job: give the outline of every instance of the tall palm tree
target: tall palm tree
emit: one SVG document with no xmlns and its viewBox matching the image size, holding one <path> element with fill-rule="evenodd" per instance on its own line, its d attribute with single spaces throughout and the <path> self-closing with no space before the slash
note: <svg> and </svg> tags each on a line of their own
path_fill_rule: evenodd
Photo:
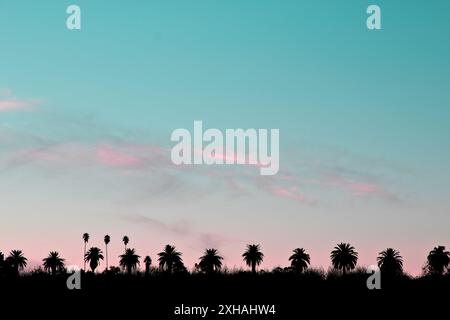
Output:
<svg viewBox="0 0 450 320">
<path fill-rule="evenodd" d="M 381 252 L 377 258 L 378 265 L 381 271 L 386 274 L 391 275 L 397 275 L 403 273 L 403 259 L 399 252 L 392 248 L 388 248 Z"/>
<path fill-rule="evenodd" d="M 247 249 L 242 255 L 243 259 L 248 266 L 251 266 L 252 272 L 254 275 L 256 272 L 256 266 L 260 265 L 262 263 L 264 256 L 260 249 L 260 245 L 258 243 L 257 245 L 253 244 L 251 245 L 247 245 Z"/>
<path fill-rule="evenodd" d="M 100 260 L 103 260 L 104 258 L 103 253 L 101 249 L 97 247 L 91 247 L 87 252 L 85 255 L 85 262 L 89 262 L 90 267 L 93 273 L 98 266 L 100 264 Z"/>
<path fill-rule="evenodd" d="M 146 256 L 144 260 L 145 266 L 145 276 L 148 276 L 150 273 L 150 268 L 152 261 L 150 257 L 151 256 Z"/>
<path fill-rule="evenodd" d="M 24 269 L 27 265 L 27 263 L 28 259 L 24 256 L 22 251 L 20 250 L 12 250 L 6 260 L 6 261 L 13 269 L 16 275 L 19 275 L 19 272 Z"/>
<path fill-rule="evenodd" d="M 310 255 L 306 253 L 305 249 L 301 248 L 297 248 L 293 250 L 293 254 L 288 258 L 291 262 L 291 267 L 296 271 L 301 273 L 302 272 L 307 269 L 309 264 L 310 264 Z"/>
<path fill-rule="evenodd" d="M 214 273 L 215 271 L 219 271 L 222 267 L 222 263 L 223 257 L 219 256 L 218 253 L 217 249 L 206 249 L 204 254 L 203 256 L 198 259 L 200 259 L 199 266 L 201 270 L 207 273 Z"/>
<path fill-rule="evenodd" d="M 338 270 L 342 270 L 344 275 L 345 275 L 347 271 L 353 270 L 356 266 L 358 258 L 358 254 L 355 250 L 355 248 L 348 243 L 339 243 L 334 249 L 331 253 L 331 258 L 334 268 Z"/>
<path fill-rule="evenodd" d="M 170 245 L 166 245 L 163 252 L 158 253 L 159 268 L 166 271 L 171 274 L 175 267 L 177 267 L 183 265 L 181 255 L 182 257 L 182 253 L 178 252 L 175 247 Z"/>
<path fill-rule="evenodd" d="M 64 261 L 66 260 L 59 256 L 59 253 L 55 251 L 51 251 L 47 257 L 43 259 L 43 266 L 45 271 L 51 271 L 52 275 L 54 275 L 58 272 L 60 272 L 64 270 L 65 266 Z"/>
<path fill-rule="evenodd" d="M 109 235 L 105 235 L 104 239 L 105 247 L 106 264 L 106 270 L 108 270 L 108 245 L 110 242 L 110 237 Z"/>
<path fill-rule="evenodd" d="M 90 237 L 88 233 L 84 233 L 82 237 L 84 242 L 84 250 L 83 259 L 86 256 L 87 242 L 88 244 L 89 240 Z M 82 270 L 86 270 L 86 262 L 84 259 L 84 269 Z"/>
<path fill-rule="evenodd" d="M 438 246 L 433 249 L 429 254 L 427 258 L 427 271 L 432 274 L 441 275 L 443 274 L 446 269 L 448 270 L 449 269 L 450 261 L 450 253 L 449 251 L 445 251 L 445 246 Z"/>
<path fill-rule="evenodd" d="M 125 253 L 119 256 L 121 258 L 120 259 L 119 263 L 122 268 L 126 269 L 128 274 L 130 275 L 134 269 L 136 269 L 140 262 L 139 263 L 140 256 L 136 254 L 135 249 L 126 249 Z"/>
<path fill-rule="evenodd" d="M 128 236 L 124 236 L 122 240 L 124 244 L 125 248 L 125 252 L 127 250 L 127 246 L 129 242 L 130 241 Z"/>
</svg>

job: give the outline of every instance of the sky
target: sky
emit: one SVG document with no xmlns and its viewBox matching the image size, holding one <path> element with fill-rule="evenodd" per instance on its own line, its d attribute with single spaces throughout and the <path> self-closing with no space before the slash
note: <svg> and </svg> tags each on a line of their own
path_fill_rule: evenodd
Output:
<svg viewBox="0 0 450 320">
<path fill-rule="evenodd" d="M 42 1 L 33 5 L 23 0 L 0 0 L 0 203 L 0 252 L 21 248 L 34 267 L 52 250 L 59 251 L 68 264 L 81 265 L 83 253 L 82 233 L 91 234 L 89 245 L 104 248 L 103 237 L 108 233 L 112 238 L 109 250 L 110 264 L 115 265 L 124 248 L 121 239 L 125 234 L 141 256 L 149 255 L 155 260 L 165 244 L 172 244 L 182 251 L 185 263 L 191 267 L 208 247 L 218 248 L 228 267 L 244 267 L 241 255 L 248 243 L 259 243 L 266 256 L 262 268 L 286 266 L 293 248 L 303 247 L 311 254 L 311 266 L 329 268 L 329 253 L 338 242 L 350 242 L 359 253 L 359 265 L 375 265 L 378 252 L 392 246 L 403 255 L 406 272 L 419 274 L 429 251 L 436 245 L 449 246 L 450 134 L 450 41 L 449 1 L 319 1 L 128 1 Z M 275 176 L 261 176 L 253 166 L 175 166 L 170 162 L 171 134 L 177 128 L 193 129 L 193 121 L 202 120 L 205 128 L 275 128 L 280 130 L 280 172 Z M 367 30 L 366 7 L 372 3 L 381 6 L 382 30 Z M 67 7 L 76 3 L 81 9 L 81 30 L 66 29 Z"/>
</svg>

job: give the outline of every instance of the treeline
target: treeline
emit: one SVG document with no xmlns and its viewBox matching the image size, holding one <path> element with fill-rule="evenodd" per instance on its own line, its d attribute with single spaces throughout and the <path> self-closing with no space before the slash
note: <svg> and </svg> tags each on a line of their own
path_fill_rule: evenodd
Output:
<svg viewBox="0 0 450 320">
<path fill-rule="evenodd" d="M 182 259 L 182 253 L 177 250 L 175 246 L 166 245 L 164 249 L 157 254 L 157 266 L 152 266 L 152 259 L 149 255 L 142 258 L 135 249 L 127 248 L 130 240 L 128 236 L 123 236 L 124 253 L 119 256 L 119 267 L 109 266 L 108 257 L 108 249 L 111 239 L 109 235 L 104 236 L 105 252 L 99 247 L 87 247 L 90 237 L 86 232 L 82 237 L 84 244 L 84 271 L 95 273 L 99 268 L 101 261 L 105 260 L 106 266 L 103 273 L 114 274 L 125 273 L 129 275 L 137 272 L 142 262 L 145 268 L 144 274 L 148 276 L 152 273 L 185 273 L 189 272 Z M 334 247 L 330 254 L 331 263 L 333 268 L 332 272 L 344 275 L 357 269 L 358 253 L 350 243 L 340 243 Z M 423 270 L 423 275 L 440 275 L 449 274 L 450 258 L 450 252 L 446 250 L 444 246 L 436 246 L 428 253 Z M 399 251 L 392 248 L 387 248 L 378 254 L 377 263 L 381 273 L 392 277 L 404 275 L 403 264 L 403 259 Z M 215 248 L 205 249 L 205 251 L 193 268 L 193 272 L 209 274 L 222 273 L 230 273 L 223 268 L 223 258 Z M 21 250 L 12 250 L 7 257 L 0 251 L 0 274 L 5 275 L 19 276 L 28 265 L 28 260 Z M 289 266 L 283 268 L 277 267 L 271 271 L 275 273 L 288 272 L 303 274 L 310 269 L 311 260 L 310 256 L 304 248 L 296 248 L 288 258 Z M 42 261 L 42 267 L 36 270 L 54 275 L 66 272 L 65 260 L 57 251 L 51 251 Z M 259 244 L 248 244 L 242 256 L 243 260 L 253 274 L 257 273 L 257 269 L 264 260 L 264 255 Z"/>
</svg>

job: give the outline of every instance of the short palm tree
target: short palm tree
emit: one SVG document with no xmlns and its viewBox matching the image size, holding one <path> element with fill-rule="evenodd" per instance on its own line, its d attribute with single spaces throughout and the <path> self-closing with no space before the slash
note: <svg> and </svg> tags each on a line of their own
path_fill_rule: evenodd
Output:
<svg viewBox="0 0 450 320">
<path fill-rule="evenodd" d="M 427 258 L 427 267 L 426 265 L 427 271 L 431 274 L 442 275 L 446 269 L 448 270 L 449 269 L 450 261 L 450 253 L 449 251 L 445 251 L 445 246 L 438 246 L 433 249 L 429 254 Z"/>
<path fill-rule="evenodd" d="M 127 250 L 127 246 L 129 242 L 130 241 L 128 236 L 124 236 L 122 240 L 124 244 L 125 248 L 125 250 Z"/>
<path fill-rule="evenodd" d="M 105 235 L 104 239 L 105 247 L 106 264 L 106 270 L 108 270 L 108 245 L 110 242 L 110 237 L 109 235 Z"/>
<path fill-rule="evenodd" d="M 178 252 L 175 247 L 170 245 L 166 245 L 163 252 L 158 253 L 159 268 L 166 271 L 171 274 L 175 267 L 183 265 L 182 264 L 182 253 Z"/>
<path fill-rule="evenodd" d="M 150 257 L 151 256 L 146 256 L 144 260 L 145 266 L 145 274 L 147 277 L 150 273 L 150 268 L 152 261 Z"/>
<path fill-rule="evenodd" d="M 260 265 L 262 263 L 264 256 L 260 249 L 260 245 L 258 243 L 257 245 L 253 244 L 251 245 L 247 245 L 247 249 L 242 255 L 243 259 L 247 265 L 251 267 L 252 273 L 255 274 L 256 272 L 256 266 Z"/>
<path fill-rule="evenodd" d="M 397 275 L 403 273 L 403 259 L 399 252 L 392 248 L 388 248 L 381 252 L 377 258 L 378 266 L 382 272 L 388 275 Z"/>
<path fill-rule="evenodd" d="M 6 260 L 7 263 L 11 266 L 14 271 L 16 275 L 19 275 L 19 272 L 24 269 L 27 265 L 27 263 L 28 259 L 24 256 L 22 251 L 20 250 L 12 250 Z"/>
<path fill-rule="evenodd" d="M 52 275 L 54 275 L 58 272 L 62 272 L 64 270 L 65 266 L 64 261 L 66 260 L 59 256 L 59 253 L 55 251 L 51 251 L 47 257 L 43 259 L 43 266 L 45 271 L 51 271 Z"/>
<path fill-rule="evenodd" d="M 200 256 L 199 268 L 203 271 L 210 274 L 220 270 L 222 267 L 222 263 L 223 257 L 220 256 L 217 249 L 206 249 L 204 254 L 201 258 Z"/>
<path fill-rule="evenodd" d="M 353 270 L 356 266 L 358 258 L 358 254 L 355 250 L 355 248 L 348 243 L 339 243 L 334 249 L 331 253 L 331 260 L 334 268 L 338 270 L 342 270 L 343 274 L 345 275 L 347 271 Z"/>
<path fill-rule="evenodd" d="M 101 249 L 97 247 L 93 247 L 89 249 L 85 255 L 85 262 L 89 262 L 90 267 L 93 273 L 95 270 L 99 265 L 100 263 L 101 262 L 99 261 L 104 259 L 103 253 Z"/>
<path fill-rule="evenodd" d="M 119 263 L 121 267 L 127 270 L 127 274 L 131 274 L 133 270 L 135 270 L 140 263 L 139 258 L 140 260 L 140 256 L 136 254 L 135 249 L 126 249 L 125 253 L 119 256 L 120 260 Z"/>
<path fill-rule="evenodd" d="M 301 248 L 298 248 L 293 250 L 293 254 L 288 258 L 291 262 L 291 267 L 296 271 L 301 273 L 302 272 L 307 269 L 309 264 L 310 264 L 310 255 L 306 253 L 305 249 Z"/>
<path fill-rule="evenodd" d="M 90 236 L 89 235 L 88 233 L 84 233 L 82 237 L 84 242 L 84 249 L 83 260 L 86 255 L 87 244 L 89 241 Z M 86 270 L 86 262 L 84 259 L 84 270 Z"/>
</svg>

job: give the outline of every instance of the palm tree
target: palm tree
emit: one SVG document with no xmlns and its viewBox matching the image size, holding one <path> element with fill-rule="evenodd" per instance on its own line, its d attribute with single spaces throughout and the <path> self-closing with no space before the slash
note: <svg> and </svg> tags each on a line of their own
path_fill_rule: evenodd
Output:
<svg viewBox="0 0 450 320">
<path fill-rule="evenodd" d="M 256 266 L 261 264 L 263 260 L 264 256 L 264 255 L 260 250 L 260 246 L 258 243 L 257 245 L 253 244 L 251 245 L 247 245 L 247 250 L 242 255 L 247 266 L 251 266 L 252 272 L 254 275 L 256 272 Z"/>
<path fill-rule="evenodd" d="M 54 275 L 58 272 L 60 272 L 64 270 L 65 266 L 64 261 L 66 260 L 59 256 L 59 253 L 55 251 L 51 251 L 48 256 L 48 257 L 43 259 L 43 266 L 45 271 L 51 271 L 52 275 Z"/>
<path fill-rule="evenodd" d="M 122 240 L 125 246 L 125 250 L 127 250 L 127 246 L 129 242 L 129 238 L 128 236 L 124 236 Z"/>
<path fill-rule="evenodd" d="M 12 250 L 6 260 L 6 261 L 13 269 L 16 275 L 19 275 L 20 270 L 23 270 L 27 265 L 27 263 L 28 259 L 24 256 L 22 251 L 20 250 Z"/>
<path fill-rule="evenodd" d="M 150 257 L 151 256 L 146 256 L 144 260 L 145 266 L 145 276 L 148 276 L 150 273 L 150 268 L 152 261 Z"/>
<path fill-rule="evenodd" d="M 88 233 L 84 233 L 82 237 L 84 242 L 84 252 L 83 257 L 87 256 L 86 255 L 86 250 L 87 244 L 89 240 L 90 237 Z M 82 270 L 86 270 L 86 262 L 84 259 L 84 269 Z"/>
<path fill-rule="evenodd" d="M 100 260 L 103 260 L 104 258 L 103 253 L 100 248 L 96 247 L 91 247 L 85 255 L 85 262 L 89 262 L 92 272 L 95 272 L 95 270 L 98 266 L 100 262 Z"/>
<path fill-rule="evenodd" d="M 310 264 L 310 255 L 306 253 L 305 249 L 301 248 L 298 248 L 293 250 L 293 254 L 288 258 L 291 262 L 291 267 L 298 272 L 302 272 L 307 269 L 309 264 Z"/>
<path fill-rule="evenodd" d="M 426 268 L 429 273 L 431 274 L 442 275 L 446 269 L 449 269 L 450 259 L 450 253 L 449 251 L 445 251 L 445 246 L 438 246 L 433 249 L 429 254 L 427 258 L 427 264 Z"/>
<path fill-rule="evenodd" d="M 158 259 L 159 263 L 159 267 L 163 270 L 166 270 L 169 274 L 170 272 L 171 274 L 175 267 L 177 269 L 183 265 L 181 255 L 182 257 L 182 253 L 178 252 L 175 247 L 170 245 L 166 245 L 164 251 L 158 253 L 159 258 Z"/>
<path fill-rule="evenodd" d="M 355 250 L 355 248 L 348 243 L 339 243 L 334 249 L 331 253 L 331 257 L 332 263 L 334 268 L 338 270 L 342 270 L 344 275 L 346 274 L 347 270 L 353 270 L 356 266 L 358 258 L 358 254 Z"/>
<path fill-rule="evenodd" d="M 135 249 L 126 249 L 125 253 L 119 256 L 121 258 L 120 259 L 119 263 L 122 268 L 126 269 L 128 274 L 130 275 L 134 269 L 136 269 L 140 262 L 139 263 L 140 256 L 136 254 Z"/>
<path fill-rule="evenodd" d="M 206 249 L 206 250 L 203 256 L 199 258 L 200 260 L 199 265 L 198 265 L 201 270 L 207 273 L 214 273 L 215 271 L 219 271 L 222 267 L 222 263 L 223 257 L 219 256 L 218 253 L 217 249 Z"/>
<path fill-rule="evenodd" d="M 108 270 L 108 245 L 110 242 L 110 237 L 109 235 L 105 235 L 104 239 L 105 247 L 106 264 L 106 270 Z"/>
<path fill-rule="evenodd" d="M 392 248 L 388 248 L 381 252 L 377 258 L 378 265 L 381 271 L 389 275 L 397 275 L 403 273 L 403 259 L 399 252 Z"/>
</svg>

